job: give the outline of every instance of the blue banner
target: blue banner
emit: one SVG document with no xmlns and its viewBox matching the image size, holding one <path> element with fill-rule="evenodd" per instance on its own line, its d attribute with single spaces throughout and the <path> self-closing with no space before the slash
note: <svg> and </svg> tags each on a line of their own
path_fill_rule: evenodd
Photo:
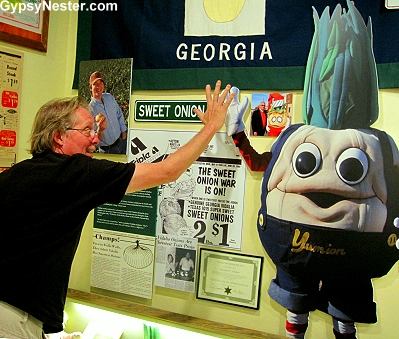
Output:
<svg viewBox="0 0 399 339">
<path fill-rule="evenodd" d="M 243 89 L 268 89 L 281 90 L 302 89 L 306 62 L 314 30 L 312 6 L 320 15 L 328 5 L 333 12 L 338 3 L 345 8 L 347 1 L 305 0 L 301 1 L 287 0 L 175 0 L 171 1 L 151 0 L 116 0 L 117 11 L 79 12 L 77 61 L 84 60 L 126 58 L 133 58 L 133 89 L 158 89 L 201 88 L 219 78 L 225 83 L 229 82 Z M 399 87 L 399 10 L 385 9 L 384 0 L 363 0 L 354 3 L 367 24 L 371 16 L 374 35 L 374 51 L 379 73 L 379 87 Z"/>
</svg>

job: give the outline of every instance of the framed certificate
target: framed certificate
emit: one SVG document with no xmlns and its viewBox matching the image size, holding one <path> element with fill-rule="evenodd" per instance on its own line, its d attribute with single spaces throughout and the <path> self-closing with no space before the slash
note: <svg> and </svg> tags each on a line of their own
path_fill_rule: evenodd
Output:
<svg viewBox="0 0 399 339">
<path fill-rule="evenodd" d="M 49 9 L 43 4 L 43 0 L 30 1 L 26 0 L 22 0 L 19 2 L 3 1 L 0 16 L 0 40 L 21 46 L 45 52 L 47 51 L 49 22 Z"/>
<path fill-rule="evenodd" d="M 236 305 L 255 309 L 259 309 L 259 300 L 261 280 L 261 274 L 263 262 L 263 257 L 233 253 L 202 248 L 200 249 L 199 270 L 199 274 L 197 290 L 197 298 Z"/>
</svg>

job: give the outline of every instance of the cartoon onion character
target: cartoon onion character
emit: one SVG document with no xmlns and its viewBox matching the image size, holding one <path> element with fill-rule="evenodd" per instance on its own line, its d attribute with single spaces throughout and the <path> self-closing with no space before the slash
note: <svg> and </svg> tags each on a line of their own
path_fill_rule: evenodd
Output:
<svg viewBox="0 0 399 339">
<path fill-rule="evenodd" d="M 279 93 L 271 93 L 268 98 L 267 115 L 267 121 L 266 130 L 268 136 L 277 136 L 291 124 L 291 120 L 289 114 L 287 110 L 287 104 L 285 100 L 284 96 Z"/>
<path fill-rule="evenodd" d="M 270 297 L 287 309 L 286 336 L 293 338 L 304 338 L 308 323 L 309 312 L 318 309 L 332 316 L 335 338 L 356 338 L 355 322 L 375 323 L 377 319 L 371 279 L 385 275 L 399 258 L 398 241 L 399 209 L 397 188 L 399 184 L 399 151 L 392 138 L 384 132 L 369 127 L 378 119 L 378 90 L 376 69 L 372 48 L 371 23 L 366 27 L 362 18 L 352 2 L 348 1 L 346 12 L 338 4 L 330 18 L 328 6 L 320 18 L 314 9 L 315 31 L 308 60 L 304 89 L 303 112 L 304 124 L 294 124 L 281 133 L 269 151 L 259 154 L 251 145 L 246 135 L 242 117 L 248 106 L 248 98 L 238 101 L 239 89 L 233 88 L 235 95 L 226 119 L 226 132 L 231 136 L 250 169 L 257 171 L 265 171 L 262 183 L 261 204 L 257 220 L 258 231 L 262 244 L 276 266 L 276 278 L 272 280 L 268 292 Z"/>
</svg>

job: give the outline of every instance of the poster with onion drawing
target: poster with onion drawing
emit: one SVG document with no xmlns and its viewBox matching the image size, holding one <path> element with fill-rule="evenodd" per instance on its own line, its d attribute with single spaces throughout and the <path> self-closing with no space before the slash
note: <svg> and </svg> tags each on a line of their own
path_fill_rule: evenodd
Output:
<svg viewBox="0 0 399 339">
<path fill-rule="evenodd" d="M 101 293 L 101 289 L 144 298 L 152 299 L 155 244 L 155 237 L 136 234 L 103 229 L 93 228 L 93 236 L 91 278 L 90 284 L 91 288 Z"/>
</svg>

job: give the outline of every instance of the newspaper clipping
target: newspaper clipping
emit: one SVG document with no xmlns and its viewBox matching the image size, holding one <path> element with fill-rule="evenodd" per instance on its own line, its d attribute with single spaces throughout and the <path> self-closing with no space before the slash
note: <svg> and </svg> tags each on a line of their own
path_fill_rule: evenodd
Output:
<svg viewBox="0 0 399 339">
<path fill-rule="evenodd" d="M 195 265 L 197 253 L 197 239 L 180 237 L 166 234 L 157 235 L 156 268 L 155 285 L 187 292 L 193 293 L 195 289 L 194 283 L 196 274 L 196 269 Z"/>
<path fill-rule="evenodd" d="M 91 278 L 91 286 L 121 293 L 140 297 L 150 299 L 152 298 L 152 290 L 155 244 L 154 237 L 133 234 L 100 229 L 93 229 L 93 240 Z"/>
<path fill-rule="evenodd" d="M 246 167 L 240 155 L 231 138 L 224 133 L 218 132 L 211 141 L 206 149 L 192 166 L 174 182 L 159 186 L 158 201 L 157 235 L 162 234 L 178 237 L 196 238 L 199 243 L 210 246 L 225 247 L 232 249 L 241 249 L 244 196 Z M 137 162 L 157 162 L 165 159 L 189 141 L 198 132 L 188 131 L 166 131 L 136 130 L 130 129 L 130 150 L 128 161 Z"/>
</svg>

